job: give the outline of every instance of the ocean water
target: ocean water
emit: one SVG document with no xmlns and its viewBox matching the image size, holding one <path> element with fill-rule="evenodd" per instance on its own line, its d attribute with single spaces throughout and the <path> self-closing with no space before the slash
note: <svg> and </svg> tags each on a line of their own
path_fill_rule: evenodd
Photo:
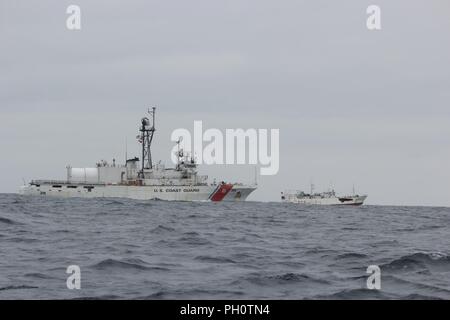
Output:
<svg viewBox="0 0 450 320">
<path fill-rule="evenodd" d="M 450 208 L 370 206 L 354 207 L 303 207 L 291 204 L 247 202 L 243 203 L 192 203 L 114 199 L 55 199 L 2 194 L 0 198 L 0 299 L 291 299 L 450 299 Z M 368 290 L 366 286 L 367 275 L 366 270 L 369 265 L 379 265 L 381 272 L 381 290 Z M 79 265 L 81 272 L 81 290 L 69 290 L 66 285 L 68 265 Z"/>
</svg>

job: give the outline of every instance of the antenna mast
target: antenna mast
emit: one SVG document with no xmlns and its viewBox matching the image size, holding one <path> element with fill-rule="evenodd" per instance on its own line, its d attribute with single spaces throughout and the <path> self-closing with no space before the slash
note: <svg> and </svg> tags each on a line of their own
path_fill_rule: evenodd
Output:
<svg viewBox="0 0 450 320">
<path fill-rule="evenodd" d="M 128 152 L 127 141 L 127 137 L 125 137 L 125 165 L 127 164 L 128 158 Z"/>
<path fill-rule="evenodd" d="M 183 139 L 181 138 L 183 137 L 179 137 L 179 138 L 176 142 L 177 146 L 177 150 L 176 154 L 177 158 L 177 164 L 176 169 L 179 170 L 180 168 L 180 157 L 181 159 L 184 155 L 184 153 L 183 149 L 180 149 L 180 144 Z"/>
<path fill-rule="evenodd" d="M 149 108 L 148 112 L 150 116 L 150 119 L 146 117 L 142 118 L 140 130 L 141 134 L 142 152 L 142 159 L 141 178 L 144 178 L 144 169 L 152 169 L 153 167 L 151 153 L 151 145 L 153 137 L 155 130 L 155 107 L 152 107 L 151 111 Z"/>
</svg>

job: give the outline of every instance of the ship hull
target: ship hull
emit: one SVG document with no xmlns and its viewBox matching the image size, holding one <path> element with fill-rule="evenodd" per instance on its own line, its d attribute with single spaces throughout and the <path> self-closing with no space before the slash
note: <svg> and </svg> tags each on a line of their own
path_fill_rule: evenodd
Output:
<svg viewBox="0 0 450 320">
<path fill-rule="evenodd" d="M 298 198 L 294 196 L 286 197 L 285 202 L 294 203 L 304 205 L 327 205 L 331 206 L 336 205 L 344 205 L 359 206 L 363 204 L 367 196 L 358 196 L 344 197 L 338 198 L 340 197 L 320 198 Z"/>
<path fill-rule="evenodd" d="M 140 186 L 118 185 L 87 185 L 65 184 L 41 184 L 39 185 L 31 185 L 25 186 L 20 189 L 20 193 L 24 195 L 43 196 L 66 198 L 76 197 L 87 198 L 126 198 L 140 200 L 190 201 L 244 201 L 255 188 L 242 186 L 235 187 L 230 187 L 230 190 L 221 190 L 221 186 L 213 185 L 189 186 Z"/>
<path fill-rule="evenodd" d="M 228 193 L 223 199 L 223 201 L 245 201 L 250 194 L 257 189 L 255 188 L 257 187 L 251 186 L 235 185 Z"/>
</svg>

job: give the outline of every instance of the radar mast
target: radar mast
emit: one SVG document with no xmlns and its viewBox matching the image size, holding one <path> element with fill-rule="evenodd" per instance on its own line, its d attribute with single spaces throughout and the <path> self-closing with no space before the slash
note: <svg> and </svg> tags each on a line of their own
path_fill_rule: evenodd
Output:
<svg viewBox="0 0 450 320">
<path fill-rule="evenodd" d="M 153 137 L 155 130 L 155 107 L 151 107 L 153 108 L 148 110 L 149 117 L 145 117 L 141 119 L 141 125 L 140 129 L 141 135 L 140 139 L 142 144 L 142 166 L 140 174 L 142 179 L 144 176 L 144 169 L 152 169 L 153 167 L 151 153 L 151 145 Z"/>
</svg>

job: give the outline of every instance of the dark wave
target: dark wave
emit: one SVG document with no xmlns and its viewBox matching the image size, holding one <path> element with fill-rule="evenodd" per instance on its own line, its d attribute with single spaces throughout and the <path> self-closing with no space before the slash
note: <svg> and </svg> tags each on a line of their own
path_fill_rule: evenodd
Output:
<svg viewBox="0 0 450 320">
<path fill-rule="evenodd" d="M 179 242 L 190 245 L 207 245 L 212 243 L 207 239 L 199 235 L 199 233 L 195 232 L 185 232 L 181 237 L 177 239 L 177 242 Z"/>
<path fill-rule="evenodd" d="M 0 287 L 0 291 L 14 290 L 29 289 L 35 289 L 39 288 L 35 286 L 19 285 L 17 286 L 12 286 Z"/>
<path fill-rule="evenodd" d="M 385 293 L 379 290 L 372 290 L 360 288 L 355 289 L 346 289 L 333 293 L 329 295 L 319 295 L 314 298 L 319 299 L 332 299 L 330 300 L 338 299 L 350 300 L 373 299 L 392 299 L 396 298 L 396 296 Z"/>
<path fill-rule="evenodd" d="M 106 216 L 111 215 L 111 212 L 109 211 L 99 211 L 94 214 L 97 216 Z"/>
<path fill-rule="evenodd" d="M 352 231 L 359 230 L 359 228 L 357 227 L 345 227 L 341 228 L 341 230 L 348 231 Z"/>
<path fill-rule="evenodd" d="M 74 298 L 71 300 L 115 300 L 122 299 L 124 298 L 118 295 L 108 294 L 106 295 L 93 296 L 79 297 Z"/>
<path fill-rule="evenodd" d="M 194 260 L 203 261 L 201 262 L 218 263 L 237 263 L 233 260 L 228 258 L 221 257 L 205 256 L 198 256 L 194 258 Z"/>
<path fill-rule="evenodd" d="M 243 279 L 255 284 L 266 286 L 278 285 L 295 284 L 300 284 L 298 283 L 305 284 L 309 283 L 312 284 L 325 284 L 323 285 L 329 284 L 329 281 L 324 279 L 319 279 L 306 274 L 300 273 L 281 273 L 283 274 L 267 275 L 252 275 Z M 238 282 L 234 282 L 234 284 L 238 284 Z"/>
<path fill-rule="evenodd" d="M 169 292 L 163 291 L 159 291 L 152 293 L 152 294 L 140 297 L 137 298 L 140 300 L 149 300 L 162 299 L 166 297 L 168 293 Z"/>
<path fill-rule="evenodd" d="M 403 227 L 405 228 L 401 228 L 395 229 L 395 231 L 402 232 L 412 232 L 416 230 L 416 228 L 414 227 Z"/>
<path fill-rule="evenodd" d="M 420 252 L 407 255 L 403 256 L 388 263 L 380 266 L 381 269 L 396 270 L 409 270 L 426 269 L 427 267 L 440 266 L 448 267 L 450 270 L 450 256 L 444 254 L 438 253 L 427 253 Z"/>
<path fill-rule="evenodd" d="M 29 243 L 38 242 L 39 240 L 35 238 L 16 237 L 8 239 L 10 242 L 25 243 Z"/>
<path fill-rule="evenodd" d="M 430 230 L 443 228 L 446 226 L 440 225 L 426 225 L 428 226 L 424 226 L 419 229 L 426 230 Z"/>
<path fill-rule="evenodd" d="M 285 273 L 283 274 L 272 276 L 270 276 L 269 279 L 275 279 L 284 282 L 314 282 L 323 283 L 325 284 L 329 282 L 327 280 L 315 278 L 311 276 L 305 274 L 291 273 Z"/>
<path fill-rule="evenodd" d="M 162 267 L 154 266 L 150 266 L 145 262 L 139 259 L 116 260 L 114 259 L 105 259 L 96 264 L 92 266 L 95 269 L 101 270 L 108 269 L 131 269 L 144 271 L 147 270 L 159 270 L 166 271 L 170 269 Z"/>
<path fill-rule="evenodd" d="M 163 200 L 155 199 L 151 199 L 153 200 L 145 201 L 141 201 L 133 203 L 133 207 L 148 208 L 150 208 L 154 206 L 154 202 L 156 202 L 156 203 L 161 201 Z"/>
<path fill-rule="evenodd" d="M 17 199 L 13 201 L 12 200 L 11 204 L 22 204 L 27 203 L 22 199 Z"/>
<path fill-rule="evenodd" d="M 407 300 L 442 300 L 442 298 L 433 296 L 430 296 L 418 294 L 410 294 L 402 298 L 402 299 Z"/>
<path fill-rule="evenodd" d="M 28 277 L 39 279 L 52 279 L 53 277 L 40 273 L 28 273 L 23 276 Z"/>
<path fill-rule="evenodd" d="M 13 220 L 7 218 L 1 217 L 0 218 L 0 223 L 2 223 L 12 225 L 19 224 L 19 223 Z"/>
<path fill-rule="evenodd" d="M 122 201 L 115 199 L 116 200 L 111 200 L 102 204 L 105 206 L 118 206 L 125 205 L 126 203 Z"/>
<path fill-rule="evenodd" d="M 367 255 L 360 253 L 343 253 L 345 254 L 341 254 L 336 257 L 337 260 L 346 259 L 360 259 L 367 258 Z"/>
<path fill-rule="evenodd" d="M 147 300 L 158 299 L 172 299 L 175 297 L 189 300 L 192 299 L 210 299 L 214 296 L 221 297 L 242 297 L 245 293 L 239 290 L 231 290 L 211 289 L 207 290 L 203 289 L 181 289 L 179 290 L 159 290 L 149 295 L 137 297 L 137 299 Z"/>
<path fill-rule="evenodd" d="M 175 229 L 174 228 L 162 225 L 158 225 L 158 226 L 151 230 L 150 232 L 153 233 L 163 233 L 175 231 Z"/>
<path fill-rule="evenodd" d="M 306 251 L 305 254 L 309 255 L 310 254 L 320 254 L 327 255 L 333 253 L 335 253 L 335 251 L 331 249 L 327 249 L 319 247 L 315 248 L 311 248 Z"/>
</svg>

